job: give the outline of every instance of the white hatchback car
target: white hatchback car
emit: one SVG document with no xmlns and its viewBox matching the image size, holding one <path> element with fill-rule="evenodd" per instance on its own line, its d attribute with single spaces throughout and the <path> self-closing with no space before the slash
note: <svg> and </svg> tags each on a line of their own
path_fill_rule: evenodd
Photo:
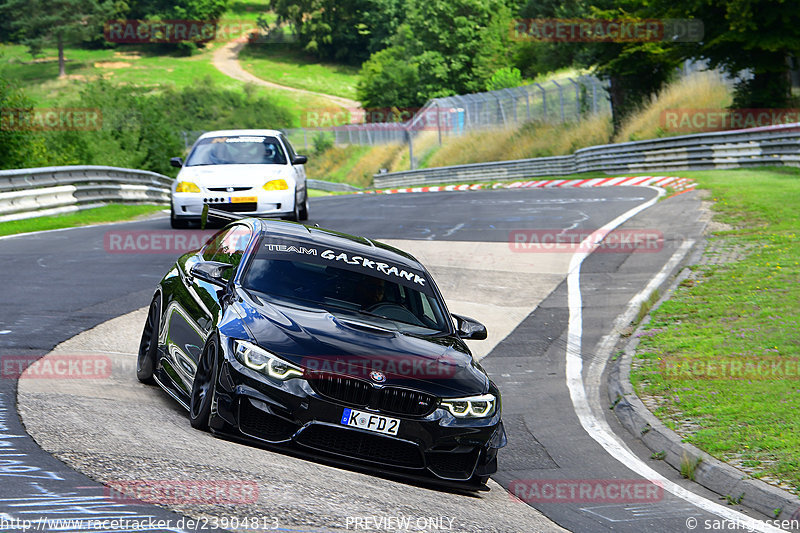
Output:
<svg viewBox="0 0 800 533">
<path fill-rule="evenodd" d="M 217 209 L 240 213 L 249 216 L 282 217 L 291 220 L 307 220 L 309 212 L 305 170 L 306 156 L 297 155 L 288 140 L 279 130 L 223 130 L 204 133 L 194 144 L 185 162 L 178 157 L 172 158 L 170 164 L 181 169 L 171 189 L 171 224 L 173 228 L 186 228 L 192 222 L 199 222 L 204 205 Z"/>
</svg>

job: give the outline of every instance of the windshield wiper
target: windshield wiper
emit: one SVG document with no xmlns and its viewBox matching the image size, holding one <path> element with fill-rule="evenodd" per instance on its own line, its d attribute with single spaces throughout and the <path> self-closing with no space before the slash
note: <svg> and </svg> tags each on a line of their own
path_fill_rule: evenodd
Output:
<svg viewBox="0 0 800 533">
<path fill-rule="evenodd" d="M 362 315 L 373 317 L 388 321 L 397 326 L 398 324 L 401 325 L 399 329 L 403 330 L 402 326 L 409 326 L 415 328 L 419 328 L 436 332 L 434 335 L 441 333 L 447 333 L 424 325 L 416 324 L 397 319 L 393 319 L 367 311 L 363 310 L 353 310 Z"/>
<path fill-rule="evenodd" d="M 352 310 L 362 315 L 373 317 L 392 322 L 394 322 L 407 323 L 402 321 L 391 319 L 382 315 L 380 315 L 364 310 L 358 309 L 354 309 Z"/>
</svg>

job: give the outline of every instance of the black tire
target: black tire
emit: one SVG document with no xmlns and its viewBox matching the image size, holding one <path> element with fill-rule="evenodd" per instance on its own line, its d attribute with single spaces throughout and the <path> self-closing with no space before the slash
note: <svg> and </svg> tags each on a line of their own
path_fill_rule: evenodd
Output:
<svg viewBox="0 0 800 533">
<path fill-rule="evenodd" d="M 174 211 L 174 207 L 171 204 L 170 217 L 170 224 L 173 229 L 185 229 L 189 227 L 190 223 L 188 220 L 177 218 Z"/>
<path fill-rule="evenodd" d="M 142 334 L 137 358 L 136 375 L 138 380 L 143 383 L 150 384 L 154 384 L 153 378 L 157 362 L 157 356 L 160 314 L 160 297 L 156 295 L 151 304 Z"/>
<path fill-rule="evenodd" d="M 285 216 L 285 219 L 291 221 L 295 221 L 295 222 L 299 221 L 300 213 L 299 205 L 298 205 L 297 201 L 295 201 L 294 210 L 291 214 Z"/>
<path fill-rule="evenodd" d="M 309 217 L 309 204 L 308 195 L 307 190 L 304 196 L 304 200 L 302 205 L 299 211 L 299 221 L 307 221 Z"/>
<path fill-rule="evenodd" d="M 219 348 L 216 339 L 211 337 L 203 350 L 194 378 L 190 398 L 190 423 L 193 428 L 201 430 L 207 430 L 209 426 L 209 420 L 215 393 L 215 387 L 217 376 L 217 359 Z"/>
</svg>

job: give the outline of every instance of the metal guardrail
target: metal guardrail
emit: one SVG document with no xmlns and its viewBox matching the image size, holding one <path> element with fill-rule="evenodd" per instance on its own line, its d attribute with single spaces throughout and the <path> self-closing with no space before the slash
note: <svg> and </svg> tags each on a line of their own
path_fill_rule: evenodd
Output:
<svg viewBox="0 0 800 533">
<path fill-rule="evenodd" d="M 349 192 L 360 191 L 361 189 L 350 184 L 311 179 L 307 179 L 307 187 L 310 189 L 320 190 L 330 192 Z"/>
<path fill-rule="evenodd" d="M 0 222 L 47 215 L 59 214 L 99 206 L 111 202 L 169 204 L 171 178 L 153 172 L 103 166 L 62 166 L 0 171 Z"/>
<path fill-rule="evenodd" d="M 116 202 L 169 204 L 172 178 L 156 173 L 147 171 L 104 166 L 62 166 L 12 170 L 0 170 L 0 222 L 71 212 Z M 307 179 L 309 188 L 327 191 L 357 191 L 361 189 L 348 184 Z"/>
<path fill-rule="evenodd" d="M 557 176 L 596 171 L 609 174 L 627 172 L 646 173 L 663 171 L 725 169 L 770 165 L 800 166 L 800 123 L 741 130 L 696 134 L 674 137 L 596 146 L 578 150 L 572 155 L 462 165 L 377 174 L 373 176 L 375 188 L 493 180 L 523 179 L 540 176 Z"/>
</svg>

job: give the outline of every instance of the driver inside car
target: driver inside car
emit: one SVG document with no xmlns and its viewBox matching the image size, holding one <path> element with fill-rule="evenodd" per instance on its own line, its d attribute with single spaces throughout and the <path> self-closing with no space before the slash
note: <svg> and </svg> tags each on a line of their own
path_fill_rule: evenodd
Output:
<svg viewBox="0 0 800 533">
<path fill-rule="evenodd" d="M 243 143 L 237 148 L 239 149 L 240 163 L 257 164 L 263 163 L 264 155 L 264 148 L 262 144 L 258 143 L 254 143 Z"/>
<path fill-rule="evenodd" d="M 385 281 L 381 279 L 373 277 L 368 277 L 358 288 L 358 302 L 362 308 L 366 310 L 384 301 L 385 285 Z"/>
</svg>

